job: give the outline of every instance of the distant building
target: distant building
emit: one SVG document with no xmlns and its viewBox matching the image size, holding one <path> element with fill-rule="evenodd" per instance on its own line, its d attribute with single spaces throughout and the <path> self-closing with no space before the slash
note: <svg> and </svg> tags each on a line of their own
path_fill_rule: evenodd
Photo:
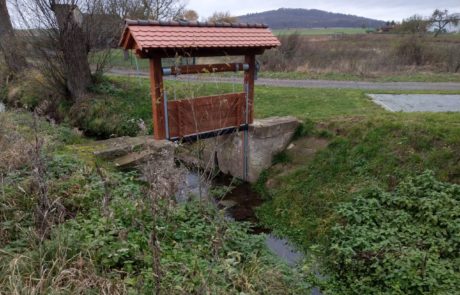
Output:
<svg viewBox="0 0 460 295">
<path fill-rule="evenodd" d="M 383 26 L 377 29 L 377 32 L 380 33 L 388 33 L 392 31 L 396 28 L 396 25 L 386 25 L 384 26 Z"/>
</svg>

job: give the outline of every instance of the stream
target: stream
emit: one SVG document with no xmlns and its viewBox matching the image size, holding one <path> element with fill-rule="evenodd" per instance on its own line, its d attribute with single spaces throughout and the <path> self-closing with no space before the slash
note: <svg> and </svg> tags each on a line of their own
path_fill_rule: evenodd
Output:
<svg viewBox="0 0 460 295">
<path fill-rule="evenodd" d="M 219 175 L 213 181 L 211 187 L 232 185 L 231 190 L 227 192 L 223 198 L 219 200 L 212 198 L 218 207 L 225 210 L 227 218 L 240 222 L 249 222 L 253 225 L 252 230 L 252 234 L 259 234 L 264 233 L 266 238 L 265 243 L 269 250 L 287 264 L 293 267 L 299 263 L 304 257 L 303 253 L 297 250 L 290 244 L 288 240 L 274 236 L 269 229 L 261 227 L 255 213 L 255 209 L 263 203 L 261 196 L 254 191 L 249 183 L 242 183 L 232 184 L 231 177 L 223 175 Z M 185 185 L 180 188 L 176 198 L 178 202 L 186 202 L 192 196 L 199 196 L 210 197 L 209 192 L 211 188 L 203 185 L 200 188 L 200 176 L 196 171 L 188 170 L 186 177 Z M 320 295 L 322 294 L 318 288 L 314 287 L 311 290 L 310 295 Z M 318 277 L 322 277 L 318 272 Z"/>
<path fill-rule="evenodd" d="M 255 209 L 263 203 L 263 199 L 252 189 L 250 183 L 238 183 L 228 191 L 223 198 L 219 200 L 214 198 L 213 199 L 218 207 L 222 209 L 226 208 L 226 217 L 233 220 L 241 222 L 249 222 L 253 225 L 252 230 L 253 234 L 265 233 L 266 237 L 265 243 L 272 252 L 290 266 L 294 266 L 304 257 L 302 253 L 298 251 L 289 243 L 287 239 L 279 238 L 271 234 L 269 229 L 261 227 L 255 213 Z M 200 189 L 200 177 L 198 173 L 194 171 L 189 171 L 186 176 L 186 184 L 180 190 L 176 197 L 179 202 L 184 202 L 192 195 L 199 196 L 201 191 L 201 196 L 209 197 L 210 188 L 203 185 Z M 232 184 L 231 177 L 220 175 L 213 180 L 212 186 L 228 186 Z"/>
<path fill-rule="evenodd" d="M 0 113 L 4 112 L 6 108 L 4 104 L 1 102 L 0 103 Z"/>
</svg>

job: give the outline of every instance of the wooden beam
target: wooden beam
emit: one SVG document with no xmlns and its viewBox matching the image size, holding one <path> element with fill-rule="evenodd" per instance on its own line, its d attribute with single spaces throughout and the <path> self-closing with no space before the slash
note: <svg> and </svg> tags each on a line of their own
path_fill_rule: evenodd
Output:
<svg viewBox="0 0 460 295">
<path fill-rule="evenodd" d="M 266 48 L 254 47 L 247 47 L 245 48 L 179 48 L 157 49 L 147 49 L 139 50 L 137 53 L 140 58 L 152 58 L 156 57 L 167 58 L 174 58 L 179 56 L 186 57 L 204 57 L 227 56 L 234 56 L 257 55 L 262 55 Z"/>
<path fill-rule="evenodd" d="M 248 100 L 248 122 L 249 124 L 253 123 L 254 117 L 254 84 L 256 69 L 256 61 L 255 56 L 254 54 L 250 54 L 245 56 L 245 63 L 249 65 L 249 69 L 245 72 L 244 77 L 244 88 L 246 92 L 247 90 Z"/>
<path fill-rule="evenodd" d="M 163 75 L 170 74 L 168 75 L 187 74 L 211 73 L 222 72 L 228 72 L 243 71 L 246 66 L 242 63 L 228 63 L 224 64 L 214 64 L 192 65 L 186 65 L 168 68 L 163 69 Z M 168 71 L 168 73 L 165 72 Z"/>
<path fill-rule="evenodd" d="M 157 57 L 149 60 L 150 68 L 150 77 L 151 87 L 152 107 L 154 136 L 154 138 L 158 140 L 165 139 L 166 137 L 165 125 L 164 104 L 164 97 L 162 69 L 161 62 L 161 58 Z"/>
</svg>

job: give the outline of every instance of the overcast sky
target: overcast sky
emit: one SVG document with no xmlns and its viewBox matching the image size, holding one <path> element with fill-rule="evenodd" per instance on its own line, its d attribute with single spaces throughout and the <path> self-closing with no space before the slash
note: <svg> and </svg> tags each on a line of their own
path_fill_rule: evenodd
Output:
<svg viewBox="0 0 460 295">
<path fill-rule="evenodd" d="M 401 20 L 415 14 L 426 16 L 430 15 L 435 8 L 447 9 L 451 12 L 460 12 L 460 0 L 329 0 L 327 1 L 309 0 L 214 0 L 188 0 L 188 8 L 196 10 L 202 18 L 210 15 L 215 11 L 229 11 L 234 15 L 240 15 L 248 13 L 259 12 L 281 8 L 294 8 L 317 9 L 340 13 L 350 14 L 382 20 Z"/>
</svg>

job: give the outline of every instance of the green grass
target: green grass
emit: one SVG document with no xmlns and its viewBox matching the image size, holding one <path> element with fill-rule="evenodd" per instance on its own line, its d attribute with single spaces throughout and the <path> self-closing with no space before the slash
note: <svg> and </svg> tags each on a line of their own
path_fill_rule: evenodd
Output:
<svg viewBox="0 0 460 295">
<path fill-rule="evenodd" d="M 276 34 L 288 34 L 297 33 L 303 35 L 324 35 L 347 34 L 365 34 L 368 29 L 366 28 L 301 28 L 295 29 L 297 28 L 291 28 L 293 29 L 288 29 L 276 30 L 272 31 Z"/>
<path fill-rule="evenodd" d="M 71 129 L 61 126 L 57 127 L 39 118 L 36 125 L 31 113 L 6 112 L 0 114 L 0 122 L 9 128 L 0 130 L 0 146 L 13 156 L 16 149 L 31 147 L 30 158 L 35 156 L 35 136 L 46 141 L 42 149 L 38 149 L 40 161 L 32 159 L 17 167 L 0 167 L 0 294 L 28 294 L 40 289 L 42 294 L 153 294 L 156 287 L 152 269 L 153 257 L 149 242 L 153 226 L 158 231 L 162 277 L 160 281 L 161 294 L 242 294 L 306 294 L 309 288 L 300 269 L 288 267 L 269 252 L 264 243 L 264 236 L 248 234 L 249 225 L 228 220 L 213 206 L 202 201 L 173 205 L 169 202 L 160 201 L 157 205 L 156 224 L 153 220 L 147 182 L 139 180 L 139 174 L 135 172 L 119 172 L 109 163 L 100 163 L 102 172 L 109 183 L 107 190 L 99 174 L 94 167 L 95 160 L 89 150 L 92 146 L 89 140 L 76 140 L 77 134 Z M 39 203 L 44 197 L 44 190 L 52 208 L 47 212 L 47 219 L 50 223 L 49 234 L 42 237 L 36 227 L 39 223 L 35 217 Z M 110 196 L 110 216 L 103 216 L 102 199 L 107 192 Z M 89 155 L 82 158 L 82 151 Z M 72 144 L 83 142 L 84 146 Z M 40 170 L 34 165 L 40 165 Z"/>
<path fill-rule="evenodd" d="M 327 72 L 323 73 L 305 72 L 268 72 L 262 71 L 258 77 L 265 78 L 297 80 L 308 80 L 306 79 L 318 80 L 353 81 L 387 82 L 460 82 L 460 73 L 432 73 L 428 72 L 424 73 L 403 73 L 399 74 L 389 73 L 383 73 L 363 75 L 348 73 L 343 73 Z"/>
<path fill-rule="evenodd" d="M 132 136 L 140 132 L 139 125 L 141 119 L 148 128 L 147 133 L 152 133 L 150 84 L 148 79 L 142 78 L 111 77 L 93 90 L 93 96 L 84 105 L 72 107 L 72 122 L 76 124 L 88 134 L 103 138 L 109 137 L 113 135 L 127 135 Z M 348 116 L 358 117 L 373 116 L 384 113 L 383 109 L 373 103 L 365 94 L 372 93 L 460 93 L 460 91 L 368 91 L 352 89 L 316 89 L 256 86 L 255 97 L 255 114 L 257 118 L 292 115 L 300 119 L 325 120 Z M 180 82 L 166 81 L 166 89 L 169 100 L 226 93 L 243 90 L 241 84 Z"/>
<path fill-rule="evenodd" d="M 290 237 L 300 245 L 307 247 L 316 242 L 326 239 L 328 230 L 335 220 L 334 208 L 337 204 L 351 199 L 355 192 L 372 187 L 381 187 L 388 190 L 409 175 L 420 173 L 427 169 L 433 170 L 442 181 L 460 182 L 460 166 L 458 150 L 460 150 L 460 113 L 428 114 L 421 114 L 388 113 L 380 112 L 356 114 L 352 117 L 335 118 L 319 124 L 319 130 L 327 130 L 332 135 L 329 146 L 307 162 L 298 160 L 298 164 L 283 166 L 275 166 L 266 173 L 264 181 L 270 179 L 279 184 L 267 192 L 268 202 L 263 205 L 259 216 L 269 226 Z M 302 151 L 289 155 L 291 158 L 302 157 Z"/>
<path fill-rule="evenodd" d="M 292 115 L 306 121 L 303 132 L 299 132 L 292 149 L 276 157 L 274 166 L 263 173 L 257 187 L 267 201 L 258 211 L 261 222 L 279 235 L 286 236 L 307 252 L 314 244 L 328 245 L 331 227 L 341 223 L 336 207 L 351 201 L 361 192 L 375 188 L 392 191 L 407 177 L 417 175 L 428 169 L 432 170 L 437 178 L 447 182 L 460 183 L 460 113 L 390 113 L 372 103 L 364 93 L 460 93 L 460 91 L 366 91 L 354 89 L 317 89 L 256 86 L 255 113 L 257 118 Z M 115 223 L 108 223 L 100 214 L 98 204 L 103 193 L 101 184 L 91 169 L 76 163 L 67 156 L 54 155 L 53 166 L 53 196 L 64 198 L 71 207 L 88 209 L 86 213 L 55 230 L 56 237 L 64 238 L 66 249 L 71 249 L 70 254 L 83 253 L 84 261 L 94 259 L 98 276 L 135 285 L 142 276 L 151 277 L 151 271 L 141 257 L 146 250 L 145 234 L 137 226 L 139 220 L 148 224 L 148 215 L 142 201 L 135 206 L 130 200 L 141 198 L 140 186 L 130 175 L 113 173 L 111 177 L 120 185 L 114 194 Z M 212 271 L 219 264 L 218 273 L 226 273 L 227 268 L 221 268 L 221 264 L 235 259 L 230 252 L 225 252 L 226 257 L 213 265 L 208 251 L 216 228 L 199 218 L 202 213 L 212 220 L 214 215 L 192 208 L 188 211 L 183 208 L 167 219 L 170 223 L 160 227 L 164 234 L 163 247 L 169 251 L 165 261 L 169 268 L 167 279 L 183 287 L 183 276 L 191 278 L 181 291 L 186 293 L 198 290 L 201 281 L 211 279 L 218 293 L 230 284 L 241 291 L 241 285 L 223 280 Z M 148 79 L 111 77 L 93 89 L 93 97 L 83 105 L 73 107 L 72 112 L 77 115 L 77 123 L 90 133 L 104 137 L 112 135 L 133 135 L 140 131 L 137 123 L 141 119 L 149 126 L 151 122 L 150 84 Z M 241 91 L 241 84 L 236 85 L 221 83 L 193 83 L 166 81 L 168 98 L 183 98 L 237 91 Z M 268 284 L 267 281 L 280 280 L 281 285 L 276 285 L 282 295 L 286 284 L 296 275 L 275 273 L 265 279 L 259 270 L 251 273 L 250 269 L 267 269 L 277 266 L 265 261 L 266 255 L 255 256 L 259 264 L 236 265 L 230 268 L 229 277 L 239 279 L 250 274 L 254 284 Z M 227 251 L 259 253 L 261 245 L 254 241 L 241 229 L 235 229 L 237 239 L 229 235 Z M 12 175 L 7 192 L 8 199 L 19 198 L 12 205 L 30 204 L 31 197 L 16 188 L 17 180 L 28 190 L 29 174 Z M 21 277 L 1 274 L 6 284 L 23 283 L 26 277 L 39 277 L 35 270 L 39 269 L 38 252 L 31 247 L 24 255 L 34 257 L 34 261 L 20 266 L 27 276 Z M 304 140 L 321 138 L 330 143 L 315 154 L 302 146 Z M 25 221 L 24 227 L 30 228 L 32 207 L 7 209 L 0 218 L 17 211 Z M 27 241 L 28 231 L 18 231 L 15 223 L 7 223 L 3 227 Z M 116 273 L 107 273 L 107 268 L 123 272 L 131 270 L 133 266 L 138 276 L 119 278 Z M 128 227 L 133 243 L 125 243 L 117 238 Z M 197 252 L 190 251 L 191 240 L 204 247 Z M 56 261 L 61 261 L 52 255 L 59 251 L 44 252 Z M 93 237 L 101 247 L 91 248 Z M 75 204 L 69 197 L 69 193 L 78 197 Z M 46 248 L 55 249 L 55 245 L 47 243 Z M 72 257 L 63 257 L 72 263 Z M 327 250 L 322 253 L 327 260 Z M 182 229 L 176 237 L 176 229 Z"/>
</svg>

